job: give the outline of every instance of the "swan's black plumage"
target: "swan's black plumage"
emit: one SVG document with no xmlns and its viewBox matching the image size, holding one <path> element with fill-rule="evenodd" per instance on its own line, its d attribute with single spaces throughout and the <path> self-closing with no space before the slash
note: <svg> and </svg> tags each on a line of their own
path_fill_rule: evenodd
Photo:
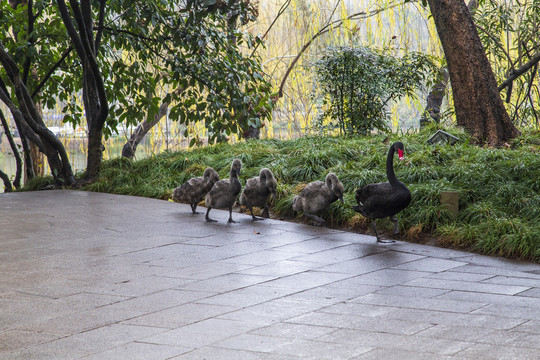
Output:
<svg viewBox="0 0 540 360">
<path fill-rule="evenodd" d="M 269 195 L 276 195 L 277 182 L 271 170 L 264 168 L 260 170 L 259 177 L 254 177 L 247 180 L 246 184 L 240 197 L 240 204 L 245 206 L 251 210 L 252 220 L 264 220 L 261 218 L 257 218 L 253 213 L 253 207 L 257 207 L 264 208 L 263 216 L 269 217 L 268 202 Z"/>
<path fill-rule="evenodd" d="M 213 222 L 217 221 L 209 218 L 209 213 L 212 208 L 216 208 L 220 209 L 224 208 L 228 208 L 230 214 L 228 223 L 235 223 L 232 218 L 232 209 L 237 197 L 241 190 L 241 184 L 238 178 L 242 167 L 242 163 L 239 159 L 235 159 L 231 165 L 230 174 L 230 178 L 216 182 L 210 191 L 206 196 L 206 202 L 207 210 L 205 218 L 207 222 Z"/>
<path fill-rule="evenodd" d="M 353 209 L 368 218 L 373 219 L 372 225 L 375 231 L 378 242 L 387 242 L 381 240 L 377 232 L 375 219 L 389 217 L 394 223 L 394 234 L 399 233 L 399 228 L 398 219 L 393 217 L 408 206 L 411 200 L 411 195 L 409 189 L 401 182 L 397 178 L 394 172 L 393 163 L 394 152 L 398 151 L 400 160 L 402 160 L 404 147 L 401 142 L 396 142 L 389 147 L 386 165 L 386 170 L 388 182 L 369 184 L 357 190 L 356 195 L 356 199 L 358 203 Z"/>
<path fill-rule="evenodd" d="M 190 204 L 193 214 L 199 214 L 196 210 L 197 204 L 204 199 L 204 198 L 216 182 L 220 180 L 217 172 L 213 168 L 209 167 L 205 169 L 202 177 L 196 177 L 191 179 L 179 187 L 175 188 L 172 195 L 172 199 L 176 202 L 186 202 Z"/>
</svg>

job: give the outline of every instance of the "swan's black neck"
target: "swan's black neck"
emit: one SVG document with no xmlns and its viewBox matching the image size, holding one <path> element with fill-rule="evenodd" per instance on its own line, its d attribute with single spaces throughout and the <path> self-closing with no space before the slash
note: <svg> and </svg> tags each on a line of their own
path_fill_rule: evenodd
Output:
<svg viewBox="0 0 540 360">
<path fill-rule="evenodd" d="M 393 160 L 395 151 L 394 146 L 391 146 L 390 148 L 387 156 L 386 167 L 387 178 L 389 182 L 393 187 L 397 186 L 401 184 L 397 178 L 394 171 Z"/>
</svg>

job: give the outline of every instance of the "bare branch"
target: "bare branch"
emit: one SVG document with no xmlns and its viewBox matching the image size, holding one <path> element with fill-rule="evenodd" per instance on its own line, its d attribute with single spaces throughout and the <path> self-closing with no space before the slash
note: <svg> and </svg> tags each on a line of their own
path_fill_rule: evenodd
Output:
<svg viewBox="0 0 540 360">
<path fill-rule="evenodd" d="M 540 62 L 540 52 L 539 52 L 532 56 L 530 60 L 519 68 L 511 72 L 509 77 L 502 83 L 498 86 L 499 91 L 501 91 L 505 88 L 509 86 L 512 82 L 520 76 L 525 73 L 532 68 L 537 64 Z"/>
<path fill-rule="evenodd" d="M 68 49 L 66 49 L 62 56 L 51 68 L 43 78 L 32 93 L 31 96 L 33 98 L 39 93 L 45 84 L 56 70 L 60 67 L 63 62 L 74 48 L 71 45 Z"/>
</svg>

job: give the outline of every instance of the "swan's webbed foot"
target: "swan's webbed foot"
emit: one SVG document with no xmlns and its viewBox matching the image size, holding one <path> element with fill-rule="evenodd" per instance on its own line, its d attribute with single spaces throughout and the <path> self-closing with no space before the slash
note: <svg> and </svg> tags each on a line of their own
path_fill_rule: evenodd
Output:
<svg viewBox="0 0 540 360">
<path fill-rule="evenodd" d="M 395 240 L 386 240 L 379 238 L 377 238 L 377 242 L 382 243 L 395 243 Z"/>
<path fill-rule="evenodd" d="M 375 232 L 376 238 L 377 239 L 376 241 L 380 243 L 393 243 L 396 241 L 394 240 L 385 240 L 381 238 L 378 234 L 376 225 L 376 221 L 377 220 L 373 219 L 372 224 L 372 226 Z"/>
</svg>

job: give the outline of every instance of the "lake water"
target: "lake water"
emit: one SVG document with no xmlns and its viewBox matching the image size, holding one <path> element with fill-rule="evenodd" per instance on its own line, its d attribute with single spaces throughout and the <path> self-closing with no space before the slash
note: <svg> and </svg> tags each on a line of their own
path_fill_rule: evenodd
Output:
<svg viewBox="0 0 540 360">
<path fill-rule="evenodd" d="M 64 144 L 68 153 L 68 156 L 74 173 L 81 172 L 86 169 L 87 155 L 86 148 L 86 138 L 65 138 L 59 137 Z M 185 144 L 179 144 L 175 142 L 164 143 L 163 141 L 155 141 L 153 138 L 145 139 L 138 145 L 136 153 L 136 159 L 141 159 L 160 152 L 167 149 L 172 150 L 179 149 Z M 0 143 L 0 169 L 5 173 L 13 180 L 16 172 L 16 161 L 5 135 L 1 135 L 2 140 Z M 121 156 L 122 148 L 126 141 L 124 137 L 109 138 L 105 143 L 105 147 L 104 158 L 105 160 Z M 0 179 L 0 192 L 4 192 L 4 184 Z M 45 174 L 49 174 L 50 170 L 47 163 L 45 166 Z"/>
</svg>

